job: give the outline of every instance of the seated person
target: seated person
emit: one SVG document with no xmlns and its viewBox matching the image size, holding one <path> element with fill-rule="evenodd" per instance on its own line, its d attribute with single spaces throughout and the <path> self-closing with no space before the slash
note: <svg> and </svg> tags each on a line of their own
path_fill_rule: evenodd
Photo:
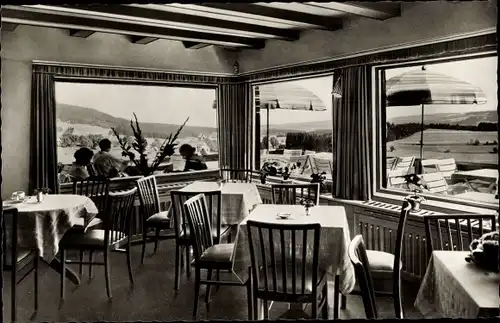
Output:
<svg viewBox="0 0 500 323">
<path fill-rule="evenodd" d="M 111 141 L 108 139 L 102 139 L 99 143 L 100 151 L 94 156 L 93 163 L 94 168 L 98 176 L 109 178 L 118 176 L 119 172 L 122 172 L 128 163 L 127 161 L 123 161 L 120 159 L 110 154 L 109 152 L 111 148 Z"/>
<path fill-rule="evenodd" d="M 186 161 L 184 169 L 184 171 L 189 171 L 206 170 L 207 166 L 203 158 L 194 152 L 197 150 L 189 144 L 183 144 L 179 149 L 180 154 L 181 154 Z"/>
<path fill-rule="evenodd" d="M 89 149 L 84 147 L 77 150 L 74 154 L 75 161 L 72 165 L 67 174 L 73 179 L 82 180 L 86 179 L 90 177 L 87 167 L 90 163 L 93 156 L 93 152 Z"/>
</svg>

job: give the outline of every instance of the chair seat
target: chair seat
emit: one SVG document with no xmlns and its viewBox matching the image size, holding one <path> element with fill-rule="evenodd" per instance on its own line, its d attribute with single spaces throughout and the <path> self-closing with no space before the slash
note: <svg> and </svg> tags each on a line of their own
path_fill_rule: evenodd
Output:
<svg viewBox="0 0 500 323">
<path fill-rule="evenodd" d="M 94 227 L 98 225 L 103 223 L 103 221 L 99 218 L 95 217 L 95 218 L 91 220 L 87 226 L 86 228 L 84 225 L 84 218 L 76 218 L 74 226 L 70 229 L 75 230 L 82 230 Z"/>
<path fill-rule="evenodd" d="M 390 272 L 392 276 L 394 261 L 394 256 L 393 254 L 381 251 L 367 250 L 366 252 L 371 272 L 373 277 L 376 277 L 379 272 L 385 273 Z M 400 260 L 400 270 L 402 267 L 402 263 Z"/>
<path fill-rule="evenodd" d="M 286 278 L 287 294 L 312 294 L 313 281 L 312 272 L 306 272 L 305 276 L 304 291 L 302 291 L 301 270 L 301 265 L 296 265 L 296 270 L 295 275 L 292 275 L 292 269 L 287 267 L 286 274 Z M 276 289 L 279 293 L 283 293 L 283 276 L 281 272 L 277 272 L 276 279 Z M 264 268 L 259 269 L 259 282 L 258 287 L 259 291 L 265 291 L 263 290 L 265 283 Z M 320 286 L 326 282 L 326 271 L 320 269 L 318 275 L 317 279 L 318 279 L 317 285 Z M 267 274 L 267 279 L 268 287 L 274 290 L 273 283 L 272 269 L 269 267 Z M 292 290 L 292 282 L 294 279 L 296 282 L 295 287 L 295 291 Z M 318 288 L 318 292 L 321 292 L 321 288 Z M 278 298 L 274 300 L 279 301 Z"/>
<path fill-rule="evenodd" d="M 170 219 L 168 216 L 168 211 L 162 211 L 164 212 L 159 212 L 149 217 L 146 221 L 149 224 L 163 224 L 167 223 L 170 224 Z"/>
<path fill-rule="evenodd" d="M 199 264 L 196 264 L 194 259 L 192 262 L 192 265 L 198 265 L 202 268 L 220 269 L 224 269 L 229 270 L 232 266 L 234 243 L 226 243 L 222 244 L 217 244 L 210 247 L 201 255 Z"/>
<path fill-rule="evenodd" d="M 60 245 L 62 248 L 69 249 L 73 248 L 78 249 L 85 249 L 85 247 L 94 248 L 105 248 L 105 230 L 99 229 L 95 229 L 84 232 L 67 232 L 60 241 Z M 115 231 L 110 231 L 109 233 L 110 237 L 115 237 L 122 233 Z M 126 234 L 120 241 L 122 241 L 126 238 Z"/>
</svg>

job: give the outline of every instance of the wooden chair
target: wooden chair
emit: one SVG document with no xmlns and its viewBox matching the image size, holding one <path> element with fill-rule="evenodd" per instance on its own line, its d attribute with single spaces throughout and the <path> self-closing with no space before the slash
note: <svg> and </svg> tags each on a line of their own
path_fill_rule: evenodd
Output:
<svg viewBox="0 0 500 323">
<path fill-rule="evenodd" d="M 174 286 L 175 290 L 179 289 L 180 270 L 183 265 L 183 257 L 180 256 L 185 249 L 186 265 L 186 270 L 188 275 L 190 275 L 190 249 L 193 243 L 187 219 L 187 215 L 184 211 L 183 205 L 187 201 L 201 192 L 188 192 L 180 191 L 171 191 L 171 196 L 173 216 L 173 222 L 176 244 L 175 273 L 175 282 Z M 209 205 L 208 211 L 211 222 L 211 230 L 214 243 L 219 244 L 225 237 L 230 243 L 230 238 L 231 226 L 222 225 L 221 213 L 222 197 L 220 190 L 202 192 Z"/>
<path fill-rule="evenodd" d="M 376 299 L 370 267 L 367 251 L 365 247 L 362 235 L 358 235 L 350 242 L 348 249 L 348 255 L 354 267 L 357 282 L 360 288 L 366 316 L 367 319 L 378 319 L 378 313 L 376 303 Z"/>
<path fill-rule="evenodd" d="M 393 170 L 401 170 L 403 171 L 403 175 L 409 174 L 411 170 L 412 167 L 414 166 L 415 158 L 414 156 L 411 156 L 407 157 L 399 157 Z"/>
<path fill-rule="evenodd" d="M 396 188 L 408 190 L 409 189 L 405 179 L 403 176 L 404 176 L 406 172 L 404 170 L 400 169 L 398 170 L 394 169 L 387 172 L 387 186 L 390 188 Z"/>
<path fill-rule="evenodd" d="M 2 223 L 3 249 L 3 270 L 11 270 L 11 322 L 16 322 L 17 318 L 16 299 L 17 299 L 16 286 L 22 281 L 34 270 L 34 307 L 35 313 L 38 309 L 38 302 L 39 298 L 38 291 L 39 283 L 38 279 L 39 259 L 40 255 L 38 249 L 34 250 L 18 246 L 18 218 L 19 214 L 17 209 L 13 207 L 7 207 L 3 209 Z M 19 275 L 22 278 L 18 279 Z"/>
<path fill-rule="evenodd" d="M 445 179 L 451 179 L 452 174 L 457 171 L 457 167 L 456 162 L 454 158 L 450 158 L 448 159 L 442 159 L 438 160 L 438 164 L 437 165 L 439 171 Z"/>
<path fill-rule="evenodd" d="M 447 195 L 448 193 L 448 189 L 449 187 L 445 179 L 440 172 L 435 172 L 437 173 L 430 173 L 419 175 L 423 181 L 423 185 L 424 183 L 427 187 L 427 190 L 432 193 L 438 193 Z"/>
<path fill-rule="evenodd" d="M 435 159 L 425 159 L 421 161 L 421 165 L 422 167 L 423 173 L 434 173 L 439 172 L 439 170 L 438 163 L 439 165 L 439 160 Z"/>
<path fill-rule="evenodd" d="M 393 300 L 396 318 L 402 319 L 404 316 L 401 294 L 401 274 L 402 264 L 401 259 L 402 255 L 404 231 L 407 218 L 412 206 L 408 201 L 404 201 L 401 209 L 396 236 L 395 253 L 393 254 L 384 251 L 368 250 L 364 250 L 368 261 L 367 264 L 369 270 L 375 281 L 382 281 L 390 279 L 392 282 L 392 292 L 385 291 L 381 286 L 376 286 L 373 282 L 371 283 L 375 296 L 391 296 Z M 362 286 L 358 284 L 360 291 L 355 290 L 350 293 L 353 295 L 358 295 L 363 292 Z M 345 308 L 347 303 L 345 298 L 343 298 L 343 308 Z"/>
<path fill-rule="evenodd" d="M 396 165 L 397 159 L 397 157 L 388 157 L 386 160 L 386 169 L 388 174 L 389 172 L 389 171 L 393 170 Z"/>
<path fill-rule="evenodd" d="M 234 182 L 251 183 L 252 181 L 252 176 L 255 172 L 253 170 L 243 169 L 220 169 L 221 179 L 225 182 Z"/>
<path fill-rule="evenodd" d="M 79 195 L 89 197 L 94 203 L 99 211 L 98 215 L 87 224 L 84 223 L 84 217 L 76 218 L 76 222 L 70 230 L 73 231 L 77 230 L 82 232 L 90 228 L 96 228 L 102 225 L 102 220 L 101 218 L 106 210 L 106 205 L 109 193 L 109 179 L 101 177 L 93 177 L 83 180 L 73 180 L 72 193 L 74 195 Z M 79 273 L 81 277 L 83 274 L 83 265 L 84 251 L 80 250 L 80 260 Z M 89 255 L 90 263 L 92 260 L 92 250 L 90 250 Z M 91 271 L 89 268 L 89 274 L 91 279 Z"/>
<path fill-rule="evenodd" d="M 428 254 L 430 256 L 434 250 L 464 251 L 469 250 L 469 245 L 473 239 L 478 238 L 485 233 L 491 232 L 496 230 L 496 215 L 492 214 L 450 214 L 446 215 L 424 215 L 424 224 L 425 228 Z M 463 237 L 465 233 L 467 239 L 464 243 Z M 444 230 L 446 236 L 443 236 Z M 437 234 L 434 237 L 432 233 Z"/>
<path fill-rule="evenodd" d="M 331 180 L 333 173 L 333 167 L 332 162 L 333 161 L 320 158 L 317 158 L 313 155 L 309 157 L 312 162 L 314 172 L 317 173 L 325 172 L 327 176 L 329 175 Z"/>
<path fill-rule="evenodd" d="M 147 241 L 153 239 L 154 241 L 154 253 L 157 251 L 160 238 L 160 230 L 167 230 L 172 228 L 171 220 L 168 215 L 169 211 L 161 211 L 161 207 L 157 185 L 156 179 L 154 175 L 149 175 L 151 176 L 144 177 L 136 181 L 141 208 L 141 213 L 143 221 L 143 236 L 142 243 L 141 264 L 143 264 L 145 255 L 146 245 Z M 151 227 L 155 230 L 155 237 L 148 237 L 148 231 Z M 161 238 L 165 240 L 175 239 L 175 234 L 170 234 Z"/>
<path fill-rule="evenodd" d="M 298 204 L 300 199 L 306 198 L 314 202 L 315 205 L 319 205 L 320 188 L 319 183 L 311 183 L 307 184 L 271 184 L 272 200 L 272 204 L 286 204 L 293 205 Z"/>
<path fill-rule="evenodd" d="M 185 202 L 183 207 L 188 221 L 192 239 L 194 255 L 195 281 L 195 289 L 193 314 L 194 320 L 196 320 L 199 296 L 199 292 L 201 284 L 207 285 L 207 288 L 205 301 L 207 305 L 210 301 L 210 289 L 211 285 L 245 286 L 247 288 L 248 306 L 248 319 L 252 320 L 252 312 L 251 279 L 249 276 L 246 281 L 241 282 L 229 281 L 221 281 L 218 276 L 215 282 L 212 278 L 212 272 L 221 270 L 231 272 L 233 263 L 233 259 L 234 243 L 215 244 L 213 239 L 211 223 L 211 218 L 209 214 L 210 206 L 207 207 L 206 199 L 203 193 L 192 197 Z M 201 269 L 207 270 L 207 280 L 201 279 Z"/>
<path fill-rule="evenodd" d="M 323 319 L 328 319 L 328 306 L 327 301 L 328 297 L 326 271 L 319 268 L 319 260 L 320 224 L 276 224 L 248 220 L 247 225 L 251 263 L 251 269 L 253 285 L 253 292 L 254 316 L 257 317 L 257 303 L 262 300 L 264 311 L 264 319 L 269 319 L 269 301 L 292 303 L 311 304 L 312 308 L 312 317 L 317 318 L 320 312 Z"/>
<path fill-rule="evenodd" d="M 116 192 L 110 192 L 106 210 L 104 214 L 103 221 L 104 229 L 91 229 L 84 232 L 69 232 L 65 234 L 59 244 L 60 248 L 60 255 L 62 266 L 62 271 L 65 271 L 66 264 L 79 263 L 93 265 L 100 265 L 104 266 L 107 292 L 108 297 L 112 298 L 110 281 L 109 256 L 109 251 L 120 251 L 126 253 L 130 282 L 134 283 L 132 271 L 130 252 L 130 238 L 132 214 L 137 188 L 133 188 L 128 190 Z M 66 259 L 66 250 L 78 250 L 101 251 L 104 253 L 104 262 L 93 262 L 91 258 L 89 262 L 78 262 Z M 64 300 L 65 294 L 65 282 L 64 275 L 61 275 L 61 299 Z M 125 249 L 119 248 L 125 244 Z"/>
<path fill-rule="evenodd" d="M 298 156 L 297 160 L 294 162 L 298 165 L 300 165 L 295 172 L 296 173 L 300 175 L 304 173 L 306 170 L 310 169 L 310 155 L 300 155 L 302 156 Z"/>
</svg>

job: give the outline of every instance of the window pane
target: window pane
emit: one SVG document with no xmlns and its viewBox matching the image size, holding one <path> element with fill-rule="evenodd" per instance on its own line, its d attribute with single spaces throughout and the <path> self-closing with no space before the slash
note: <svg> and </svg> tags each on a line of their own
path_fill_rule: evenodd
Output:
<svg viewBox="0 0 500 323">
<path fill-rule="evenodd" d="M 106 137 L 112 142 L 109 154 L 123 161 L 120 171 L 129 175 L 136 175 L 135 165 L 129 158 L 122 155 L 123 150 L 111 128 L 115 128 L 127 146 L 134 144 L 134 134 L 130 124 L 136 113 L 143 135 L 147 141 L 146 152 L 148 163 L 150 167 L 164 141 L 170 134 L 174 135 L 179 128 L 189 116 L 189 119 L 177 138 L 174 155 L 165 159 L 160 166 L 159 171 L 183 171 L 185 166 L 185 161 L 179 153 L 179 147 L 183 144 L 188 144 L 196 149 L 195 154 L 203 160 L 209 169 L 218 169 L 217 116 L 217 111 L 214 107 L 215 97 L 215 89 L 210 89 L 160 86 L 56 82 L 56 107 L 58 150 L 58 159 L 61 181 L 68 181 L 68 175 L 75 171 L 75 163 L 74 153 L 82 147 L 90 148 L 94 155 L 90 161 L 95 160 L 100 151 L 99 142 Z M 139 160 L 139 152 L 131 148 L 136 160 Z"/>
<path fill-rule="evenodd" d="M 466 59 L 451 62 L 427 64 L 422 69 L 422 64 L 408 67 L 386 69 L 386 151 L 387 187 L 411 191 L 415 186 L 408 187 L 403 175 L 417 173 L 427 187 L 423 192 L 459 199 L 470 200 L 488 203 L 499 203 L 495 198 L 497 190 L 498 173 L 497 169 L 498 161 L 497 74 L 497 56 L 493 57 Z"/>
<path fill-rule="evenodd" d="M 259 148 L 261 166 L 266 162 L 275 163 L 278 169 L 282 169 L 288 165 L 297 166 L 292 173 L 295 176 L 302 176 L 309 180 L 312 172 L 325 171 L 327 179 L 331 179 L 332 151 L 332 100 L 331 96 L 333 77 L 328 76 L 254 86 L 254 102 L 260 110 L 260 137 Z"/>
</svg>

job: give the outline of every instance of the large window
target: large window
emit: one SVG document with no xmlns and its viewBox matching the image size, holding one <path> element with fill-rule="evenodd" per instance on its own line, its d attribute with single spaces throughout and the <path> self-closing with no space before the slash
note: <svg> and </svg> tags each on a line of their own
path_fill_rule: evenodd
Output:
<svg viewBox="0 0 500 323">
<path fill-rule="evenodd" d="M 121 136 L 125 137 L 127 143 L 131 144 L 135 141 L 130 123 L 135 112 L 147 144 L 146 152 L 149 164 L 153 161 L 162 143 L 170 134 L 174 134 L 187 118 L 189 119 L 178 137 L 176 150 L 173 156 L 165 160 L 162 171 L 179 171 L 184 169 L 185 162 L 179 154 L 178 148 L 186 142 L 196 149 L 197 154 L 202 155 L 209 169 L 218 169 L 217 114 L 213 106 L 215 95 L 215 88 L 192 88 L 168 86 L 107 84 L 64 82 L 56 82 L 57 154 L 60 173 L 66 173 L 74 161 L 74 152 L 83 146 L 90 149 L 96 154 L 99 150 L 99 141 L 107 137 L 112 143 L 110 154 L 125 161 L 130 159 L 122 155 L 122 150 L 111 128 L 115 128 Z M 136 156 L 139 154 L 132 149 Z"/>
<path fill-rule="evenodd" d="M 382 186 L 393 190 L 409 191 L 415 188 L 406 181 L 404 175 L 417 174 L 424 186 L 423 193 L 437 198 L 498 205 L 498 148 L 497 79 L 497 56 L 483 56 L 436 62 L 419 62 L 411 65 L 386 67 L 378 70 L 380 79 L 378 92 L 382 108 L 381 119 L 386 129 L 381 139 L 386 151 L 381 153 L 383 166 Z"/>
<path fill-rule="evenodd" d="M 310 180 L 311 172 L 325 171 L 327 178 L 331 178 L 332 152 L 332 101 L 331 97 L 333 76 L 325 76 L 275 83 L 258 85 L 254 86 L 254 101 L 257 114 L 257 122 L 256 149 L 258 158 L 256 165 L 260 167 L 267 162 L 275 163 L 280 168 L 296 165 L 293 175 L 306 177 Z"/>
</svg>

